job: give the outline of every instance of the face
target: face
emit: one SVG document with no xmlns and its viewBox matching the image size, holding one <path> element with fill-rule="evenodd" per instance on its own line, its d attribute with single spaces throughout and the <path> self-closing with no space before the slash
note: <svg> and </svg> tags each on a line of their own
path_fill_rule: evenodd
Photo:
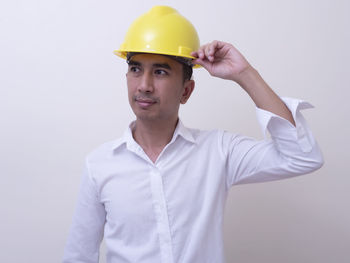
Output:
<svg viewBox="0 0 350 263">
<path fill-rule="evenodd" d="M 127 75 L 127 81 L 129 102 L 138 120 L 163 121 L 177 121 L 178 115 L 179 105 L 186 103 L 192 92 L 194 87 L 194 80 L 188 80 L 184 81 L 183 76 L 183 66 L 178 62 L 166 56 L 151 54 L 138 54 L 131 57 L 129 62 Z"/>
</svg>

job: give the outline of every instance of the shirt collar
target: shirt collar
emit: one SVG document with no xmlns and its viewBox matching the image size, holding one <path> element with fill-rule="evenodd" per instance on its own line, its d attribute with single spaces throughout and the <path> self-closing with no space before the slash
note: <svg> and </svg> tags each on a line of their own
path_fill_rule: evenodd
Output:
<svg viewBox="0 0 350 263">
<path fill-rule="evenodd" d="M 132 131 L 135 125 L 135 121 L 132 121 L 129 125 L 129 126 L 125 131 L 123 135 L 120 139 L 116 140 L 112 147 L 112 150 L 115 150 L 121 146 L 125 144 L 127 144 L 126 145 L 128 149 L 134 149 L 140 147 L 134 139 L 132 133 Z M 173 143 L 176 140 L 178 136 L 180 136 L 187 141 L 192 143 L 196 143 L 195 139 L 192 134 L 190 130 L 184 126 L 180 118 L 175 129 L 172 139 L 169 143 Z"/>
<path fill-rule="evenodd" d="M 175 139 L 179 136 L 180 136 L 187 141 L 191 142 L 192 143 L 196 143 L 195 138 L 194 138 L 192 133 L 191 133 L 190 129 L 186 128 L 183 124 L 181 120 L 179 119 L 177 126 L 174 132 L 173 139 L 170 141 L 175 141 Z"/>
</svg>

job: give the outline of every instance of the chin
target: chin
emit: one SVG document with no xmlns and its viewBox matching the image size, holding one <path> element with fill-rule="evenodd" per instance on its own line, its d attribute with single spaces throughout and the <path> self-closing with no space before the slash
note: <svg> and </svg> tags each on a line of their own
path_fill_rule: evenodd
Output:
<svg viewBox="0 0 350 263">
<path fill-rule="evenodd" d="M 137 119 L 143 120 L 146 121 L 150 121 L 159 119 L 159 117 L 155 115 L 150 113 L 151 112 L 138 112 L 134 111 L 134 113 Z"/>
</svg>

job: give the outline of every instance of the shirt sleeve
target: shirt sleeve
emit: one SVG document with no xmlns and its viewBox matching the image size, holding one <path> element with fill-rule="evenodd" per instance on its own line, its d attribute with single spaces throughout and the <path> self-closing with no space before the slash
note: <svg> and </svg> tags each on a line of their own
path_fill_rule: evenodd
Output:
<svg viewBox="0 0 350 263">
<path fill-rule="evenodd" d="M 98 194 L 96 189 L 96 185 L 89 171 L 88 162 L 86 163 L 81 182 L 78 200 L 72 224 L 65 248 L 62 263 L 99 263 L 99 250 L 101 242 L 103 238 L 103 232 L 105 221 L 105 210 L 103 205 L 99 200 Z"/>
<path fill-rule="evenodd" d="M 227 178 L 227 183 L 228 187 L 237 184 L 263 182 L 277 180 L 287 178 L 312 172 L 320 168 L 323 164 L 323 157 L 319 147 L 300 111 L 303 109 L 312 108 L 312 105 L 304 101 L 290 98 L 282 98 L 282 99 L 291 112 L 293 116 L 296 126 L 292 125 L 289 121 L 273 113 L 257 108 L 256 111 L 258 120 L 265 138 L 262 142 L 248 137 L 231 134 L 227 132 L 223 132 L 222 147 L 226 160 Z M 266 133 L 268 131 L 271 138 L 267 138 Z"/>
</svg>

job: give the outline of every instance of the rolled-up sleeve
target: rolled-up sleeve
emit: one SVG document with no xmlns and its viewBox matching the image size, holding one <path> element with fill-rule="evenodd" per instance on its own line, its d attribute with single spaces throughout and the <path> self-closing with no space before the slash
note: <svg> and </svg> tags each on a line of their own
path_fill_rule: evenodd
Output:
<svg viewBox="0 0 350 263">
<path fill-rule="evenodd" d="M 105 210 L 103 205 L 99 200 L 99 198 L 95 183 L 90 173 L 88 163 L 86 161 L 86 166 L 82 177 L 78 200 L 71 228 L 65 248 L 63 259 L 62 263 L 97 263 L 99 260 L 99 250 L 101 242 L 103 238 L 103 232 L 105 221 Z"/>
<path fill-rule="evenodd" d="M 270 112 L 257 108 L 256 111 L 258 120 L 265 138 L 264 140 L 260 141 L 243 136 L 235 135 L 224 133 L 223 138 L 223 148 L 227 158 L 228 186 L 236 184 L 263 182 L 287 178 L 312 172 L 320 168 L 323 164 L 324 160 L 320 149 L 300 110 L 314 107 L 310 104 L 301 100 L 289 98 L 281 98 L 292 113 L 296 126 L 293 125 L 287 120 Z M 267 132 L 271 135 L 268 139 Z"/>
</svg>

